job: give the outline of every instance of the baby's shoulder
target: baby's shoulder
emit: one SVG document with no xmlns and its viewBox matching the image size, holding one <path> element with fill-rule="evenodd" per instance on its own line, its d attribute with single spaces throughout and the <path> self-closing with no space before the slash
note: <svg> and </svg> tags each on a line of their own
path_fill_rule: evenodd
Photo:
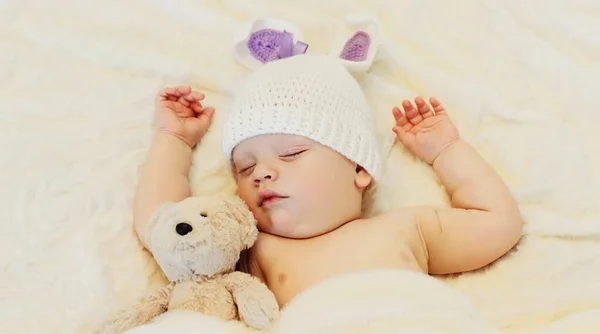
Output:
<svg viewBox="0 0 600 334">
<path fill-rule="evenodd" d="M 423 212 L 423 209 L 419 207 L 401 207 L 397 208 L 394 208 L 385 212 L 378 214 L 366 219 L 370 224 L 379 225 L 379 227 L 388 230 L 396 230 L 400 232 L 404 232 L 403 235 L 409 232 L 417 232 L 418 228 L 418 223 Z"/>
<path fill-rule="evenodd" d="M 264 232 L 259 232 L 257 239 L 251 248 L 242 252 L 240 256 L 240 261 L 238 267 L 240 270 L 248 273 L 260 279 L 264 284 L 266 275 L 264 268 L 269 268 L 275 258 L 273 255 L 281 253 L 281 248 L 276 237 Z"/>
<path fill-rule="evenodd" d="M 371 229 L 376 229 L 381 233 L 396 238 L 401 242 L 409 247 L 421 265 L 426 265 L 427 260 L 427 249 L 421 231 L 419 222 L 422 220 L 424 215 L 428 214 L 429 210 L 424 207 L 399 207 L 374 216 L 367 219 L 373 225 Z"/>
<path fill-rule="evenodd" d="M 255 245 L 257 247 L 258 239 L 254 246 L 241 252 L 240 257 L 238 261 L 236 266 L 236 270 L 242 272 L 249 274 L 258 278 L 263 284 L 265 281 L 264 275 L 260 265 L 259 258 L 260 253 L 256 252 Z"/>
</svg>

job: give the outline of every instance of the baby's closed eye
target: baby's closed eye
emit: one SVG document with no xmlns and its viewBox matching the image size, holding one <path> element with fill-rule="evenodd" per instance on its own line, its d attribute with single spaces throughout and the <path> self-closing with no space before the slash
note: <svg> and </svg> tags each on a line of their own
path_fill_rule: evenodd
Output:
<svg viewBox="0 0 600 334">
<path fill-rule="evenodd" d="M 237 173 L 240 174 L 244 174 L 250 172 L 255 165 L 254 163 L 248 163 L 240 165 L 240 168 L 237 169 Z"/>
<path fill-rule="evenodd" d="M 280 159 L 281 158 L 284 160 L 292 160 L 296 158 L 303 153 L 307 151 L 307 149 L 301 149 L 303 150 L 298 150 L 287 153 L 280 155 Z"/>
</svg>

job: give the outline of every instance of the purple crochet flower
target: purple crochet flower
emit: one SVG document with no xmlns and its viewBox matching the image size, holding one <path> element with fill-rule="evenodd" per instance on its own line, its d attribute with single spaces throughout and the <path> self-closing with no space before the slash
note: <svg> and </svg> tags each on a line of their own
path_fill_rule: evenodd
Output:
<svg viewBox="0 0 600 334">
<path fill-rule="evenodd" d="M 308 47 L 308 44 L 299 41 L 294 46 L 292 34 L 285 31 L 282 32 L 274 29 L 262 29 L 251 34 L 248 40 L 247 45 L 250 52 L 255 58 L 263 63 L 279 59 L 285 58 L 302 53 L 305 53 Z"/>
<path fill-rule="evenodd" d="M 346 60 L 353 61 L 363 61 L 367 59 L 370 42 L 370 37 L 367 33 L 362 31 L 358 31 L 358 32 L 346 42 L 344 47 L 340 55 L 340 57 Z"/>
</svg>

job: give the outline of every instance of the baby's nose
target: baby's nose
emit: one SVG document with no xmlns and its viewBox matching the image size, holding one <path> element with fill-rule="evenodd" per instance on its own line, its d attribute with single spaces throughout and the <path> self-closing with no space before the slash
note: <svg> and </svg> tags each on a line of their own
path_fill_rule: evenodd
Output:
<svg viewBox="0 0 600 334">
<path fill-rule="evenodd" d="M 278 171 L 275 168 L 263 166 L 256 166 L 254 172 L 254 182 L 258 184 L 258 183 L 266 181 L 266 180 L 273 181 L 277 178 Z"/>
<path fill-rule="evenodd" d="M 178 223 L 176 226 L 176 231 L 179 235 L 183 236 L 187 234 L 193 230 L 192 226 L 187 223 Z"/>
</svg>

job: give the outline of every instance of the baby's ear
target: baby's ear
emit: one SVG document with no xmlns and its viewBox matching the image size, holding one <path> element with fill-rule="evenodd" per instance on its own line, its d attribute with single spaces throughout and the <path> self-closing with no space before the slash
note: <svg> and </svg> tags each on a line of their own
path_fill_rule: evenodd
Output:
<svg viewBox="0 0 600 334">
<path fill-rule="evenodd" d="M 258 235 L 257 223 L 255 217 L 241 198 L 237 196 L 228 196 L 225 200 L 225 205 L 239 224 L 241 240 L 244 249 L 250 248 L 254 243 Z"/>
<path fill-rule="evenodd" d="M 361 166 L 357 166 L 356 170 L 355 183 L 356 187 L 361 188 L 359 189 L 365 190 L 370 185 L 373 180 L 373 179 L 369 173 L 363 168 Z"/>
</svg>

